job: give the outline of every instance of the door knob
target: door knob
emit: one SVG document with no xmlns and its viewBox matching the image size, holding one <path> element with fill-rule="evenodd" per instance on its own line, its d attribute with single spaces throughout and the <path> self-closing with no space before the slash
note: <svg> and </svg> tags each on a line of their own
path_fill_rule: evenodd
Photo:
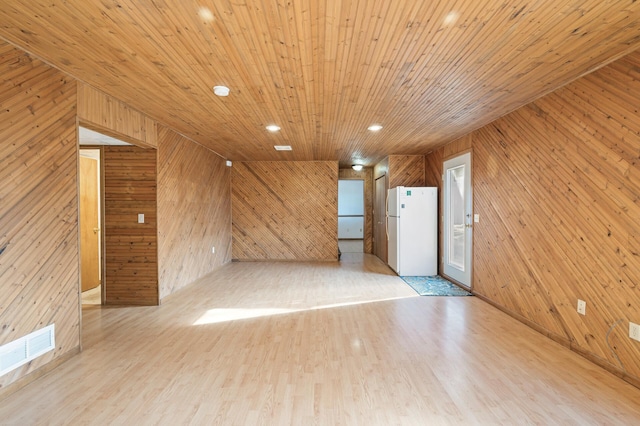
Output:
<svg viewBox="0 0 640 426">
<path fill-rule="evenodd" d="M 100 230 L 99 226 L 98 228 L 93 228 L 93 231 L 96 235 Z"/>
</svg>

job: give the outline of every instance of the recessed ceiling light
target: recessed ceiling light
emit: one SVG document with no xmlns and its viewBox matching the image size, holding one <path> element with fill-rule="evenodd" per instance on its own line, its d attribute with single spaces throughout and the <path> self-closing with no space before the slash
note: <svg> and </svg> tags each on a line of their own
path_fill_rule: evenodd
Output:
<svg viewBox="0 0 640 426">
<path fill-rule="evenodd" d="M 382 129 L 383 127 L 384 126 L 377 124 L 375 124 L 368 127 L 368 130 L 376 132 Z"/>
<path fill-rule="evenodd" d="M 459 13 L 455 11 L 451 11 L 445 16 L 444 23 L 446 25 L 450 25 L 454 24 L 457 20 L 459 16 Z"/>
<path fill-rule="evenodd" d="M 205 7 L 200 7 L 198 11 L 198 14 L 204 21 L 209 22 L 213 21 L 214 17 L 213 13 L 212 12 L 209 8 Z"/>
<path fill-rule="evenodd" d="M 276 151 L 292 151 L 292 147 L 288 145 L 275 145 L 274 147 Z"/>
<path fill-rule="evenodd" d="M 280 127 L 276 125 L 268 125 L 267 124 L 266 129 L 271 132 L 276 132 L 280 130 Z"/>
<path fill-rule="evenodd" d="M 229 95 L 230 90 L 228 87 L 224 86 L 214 86 L 213 88 L 214 94 L 221 97 L 225 97 Z"/>
</svg>

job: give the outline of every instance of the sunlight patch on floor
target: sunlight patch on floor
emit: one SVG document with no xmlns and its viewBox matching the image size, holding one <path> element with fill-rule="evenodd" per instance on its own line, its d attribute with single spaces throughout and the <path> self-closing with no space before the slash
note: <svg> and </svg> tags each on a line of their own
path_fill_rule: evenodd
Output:
<svg viewBox="0 0 640 426">
<path fill-rule="evenodd" d="M 292 312 L 293 310 L 289 309 L 267 308 L 255 308 L 251 309 L 234 308 L 230 309 L 210 309 L 192 325 L 199 325 L 219 323 L 229 321 L 275 315 Z"/>
<path fill-rule="evenodd" d="M 361 301 L 356 301 L 337 303 L 305 308 L 248 308 L 215 308 L 206 311 L 193 325 L 202 325 L 219 323 L 238 320 L 279 315 L 289 313 L 299 312 L 333 308 L 363 304 L 402 299 L 419 296 L 417 294 L 414 296 L 403 296 L 380 299 Z"/>
</svg>

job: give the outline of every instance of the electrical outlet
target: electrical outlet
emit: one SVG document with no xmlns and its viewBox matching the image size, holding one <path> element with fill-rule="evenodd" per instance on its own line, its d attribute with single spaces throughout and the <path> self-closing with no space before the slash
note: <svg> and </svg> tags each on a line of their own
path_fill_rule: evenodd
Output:
<svg viewBox="0 0 640 426">
<path fill-rule="evenodd" d="M 213 246 L 212 249 L 212 254 L 215 254 L 215 246 Z"/>
<path fill-rule="evenodd" d="M 640 325 L 636 324 L 637 323 L 630 322 L 629 325 L 629 337 L 635 340 L 640 341 Z"/>
<path fill-rule="evenodd" d="M 586 303 L 584 300 L 578 299 L 577 306 L 577 312 L 582 315 L 586 315 Z"/>
</svg>

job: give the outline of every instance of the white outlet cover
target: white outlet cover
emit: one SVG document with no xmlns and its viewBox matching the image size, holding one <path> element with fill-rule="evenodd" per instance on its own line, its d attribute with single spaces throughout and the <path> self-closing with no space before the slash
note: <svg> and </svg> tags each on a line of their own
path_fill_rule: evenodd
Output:
<svg viewBox="0 0 640 426">
<path fill-rule="evenodd" d="M 480 214 L 474 214 L 474 221 L 475 223 L 479 223 L 480 218 L 479 215 Z"/>
<path fill-rule="evenodd" d="M 586 315 L 586 302 L 582 300 L 578 299 L 577 308 L 577 312 L 582 315 Z"/>
<path fill-rule="evenodd" d="M 215 246 L 213 246 L 212 249 L 212 253 L 215 254 Z"/>
<path fill-rule="evenodd" d="M 144 214 L 138 214 L 138 223 L 142 224 L 143 222 L 144 224 Z"/>
<path fill-rule="evenodd" d="M 640 341 L 640 325 L 630 322 L 629 325 L 629 337 L 635 340 Z"/>
</svg>

